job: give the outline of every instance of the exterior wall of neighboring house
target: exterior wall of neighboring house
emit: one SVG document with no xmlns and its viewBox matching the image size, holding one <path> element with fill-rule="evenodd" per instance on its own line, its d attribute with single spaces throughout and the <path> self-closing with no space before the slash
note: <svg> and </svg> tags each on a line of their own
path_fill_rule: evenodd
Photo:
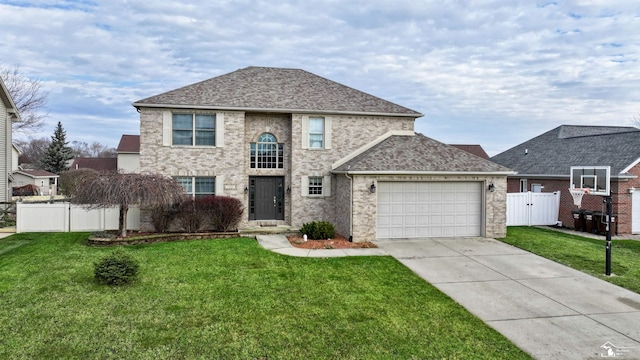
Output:
<svg viewBox="0 0 640 360">
<path fill-rule="evenodd" d="M 8 111 L 9 110 L 2 99 L 0 99 L 0 177 L 0 202 L 5 202 L 12 197 L 10 193 L 11 189 L 8 176 L 12 168 L 12 147 L 11 124 L 11 116 Z M 3 85 L 0 91 L 3 91 L 4 87 Z"/>
<path fill-rule="evenodd" d="M 129 173 L 140 173 L 140 155 L 132 153 L 118 153 L 117 158 L 118 170 L 122 172 Z"/>
<path fill-rule="evenodd" d="M 11 171 L 13 172 L 18 170 L 19 168 L 19 157 L 20 153 L 18 149 L 14 146 L 12 146 L 12 154 Z"/>
<path fill-rule="evenodd" d="M 632 231 L 632 195 L 629 188 L 640 189 L 640 166 L 637 165 L 630 169 L 629 173 L 639 177 L 634 179 L 624 179 L 619 181 L 614 178 L 611 182 L 612 210 L 616 217 L 618 234 L 630 234 Z M 574 228 L 574 220 L 572 211 L 579 208 L 573 204 L 573 199 L 569 192 L 569 180 L 555 179 L 544 179 L 537 178 L 533 179 L 527 179 L 528 190 L 531 191 L 531 184 L 539 184 L 545 187 L 541 192 L 550 192 L 561 191 L 559 215 L 559 219 L 565 227 Z M 585 210 L 601 212 L 606 212 L 606 207 L 601 196 L 589 195 L 584 195 L 581 204 L 581 209 Z M 520 192 L 520 180 L 517 176 L 508 178 L 508 192 Z"/>
<path fill-rule="evenodd" d="M 55 183 L 55 178 L 47 177 L 37 177 L 29 176 L 19 172 L 13 173 L 13 176 L 15 181 L 13 187 L 19 187 L 27 185 L 34 185 L 38 187 L 40 191 L 41 195 L 57 195 L 57 186 Z M 54 184 L 50 184 L 50 182 L 54 182 Z"/>
</svg>

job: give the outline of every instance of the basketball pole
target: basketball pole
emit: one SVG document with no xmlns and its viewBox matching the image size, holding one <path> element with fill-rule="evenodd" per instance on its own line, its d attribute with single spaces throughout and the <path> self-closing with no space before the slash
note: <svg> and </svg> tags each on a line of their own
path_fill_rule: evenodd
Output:
<svg viewBox="0 0 640 360">
<path fill-rule="evenodd" d="M 611 249 L 612 245 L 611 240 L 611 231 L 612 209 L 612 196 L 605 196 L 604 202 L 606 203 L 607 212 L 606 233 L 606 259 L 605 272 L 606 276 L 611 276 Z"/>
</svg>

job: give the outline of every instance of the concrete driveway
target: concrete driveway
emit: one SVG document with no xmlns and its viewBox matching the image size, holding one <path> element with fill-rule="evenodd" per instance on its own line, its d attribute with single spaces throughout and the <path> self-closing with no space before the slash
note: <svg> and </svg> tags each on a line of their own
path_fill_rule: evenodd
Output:
<svg viewBox="0 0 640 360">
<path fill-rule="evenodd" d="M 584 359 L 610 357 L 626 359 L 640 359 L 640 295 L 546 259 L 492 239 L 476 238 L 460 238 L 456 239 L 429 239 L 376 241 L 379 247 L 411 269 L 537 359 Z"/>
</svg>

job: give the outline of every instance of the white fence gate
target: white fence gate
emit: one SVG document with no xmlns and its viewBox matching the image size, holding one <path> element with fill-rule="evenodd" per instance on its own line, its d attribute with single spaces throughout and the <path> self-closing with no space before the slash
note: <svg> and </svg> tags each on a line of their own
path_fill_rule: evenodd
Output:
<svg viewBox="0 0 640 360">
<path fill-rule="evenodd" d="M 532 192 L 512 193 L 507 193 L 507 226 L 520 226 L 525 225 L 529 226 L 542 225 L 554 225 L 558 222 L 560 202 L 560 190 L 552 193 L 536 193 Z"/>
<path fill-rule="evenodd" d="M 115 207 L 103 209 L 88 209 L 79 205 L 67 203 L 22 203 L 18 202 L 16 212 L 16 232 L 54 232 L 87 231 L 117 230 L 119 225 L 119 208 Z M 138 206 L 130 206 L 127 216 L 127 230 L 139 230 L 140 226 L 140 211 Z"/>
</svg>

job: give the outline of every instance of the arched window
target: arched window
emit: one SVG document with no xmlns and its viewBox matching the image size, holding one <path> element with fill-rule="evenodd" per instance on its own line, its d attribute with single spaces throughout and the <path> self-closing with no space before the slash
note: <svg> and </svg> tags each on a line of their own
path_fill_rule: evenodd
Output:
<svg viewBox="0 0 640 360">
<path fill-rule="evenodd" d="M 259 136 L 258 141 L 250 144 L 250 156 L 251 168 L 283 168 L 283 163 L 284 161 L 283 156 L 284 152 L 282 143 L 277 143 L 277 140 L 275 136 L 269 133 L 264 133 Z"/>
</svg>

